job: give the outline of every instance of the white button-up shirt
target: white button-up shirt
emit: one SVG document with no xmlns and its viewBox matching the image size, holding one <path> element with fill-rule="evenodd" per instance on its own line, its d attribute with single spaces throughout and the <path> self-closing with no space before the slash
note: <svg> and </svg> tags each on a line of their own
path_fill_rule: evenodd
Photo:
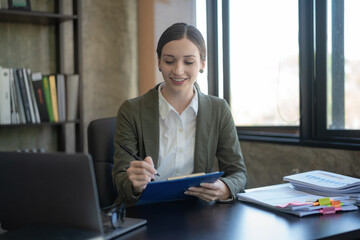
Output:
<svg viewBox="0 0 360 240">
<path fill-rule="evenodd" d="M 194 167 L 195 136 L 196 134 L 196 119 L 198 108 L 198 97 L 196 88 L 194 87 L 195 94 L 191 102 L 181 115 L 170 105 L 162 95 L 161 92 L 162 85 L 160 85 L 158 89 L 159 101 L 159 123 L 160 129 L 159 146 L 159 153 L 158 166 L 155 166 L 160 177 L 155 176 L 155 180 L 163 180 L 171 177 L 185 175 L 193 173 Z"/>
</svg>

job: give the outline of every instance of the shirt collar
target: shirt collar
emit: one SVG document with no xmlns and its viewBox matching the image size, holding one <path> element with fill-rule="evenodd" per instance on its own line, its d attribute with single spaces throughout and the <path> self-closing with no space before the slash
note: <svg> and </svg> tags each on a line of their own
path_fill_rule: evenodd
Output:
<svg viewBox="0 0 360 240">
<path fill-rule="evenodd" d="M 158 89 L 159 103 L 159 112 L 162 119 L 165 119 L 169 112 L 172 111 L 177 112 L 167 101 L 163 96 L 161 92 L 161 90 L 163 87 L 164 83 L 161 83 Z M 194 89 L 195 93 L 193 98 L 189 105 L 185 110 L 186 111 L 191 108 L 196 116 L 198 111 L 198 93 L 196 88 L 194 85 Z"/>
</svg>

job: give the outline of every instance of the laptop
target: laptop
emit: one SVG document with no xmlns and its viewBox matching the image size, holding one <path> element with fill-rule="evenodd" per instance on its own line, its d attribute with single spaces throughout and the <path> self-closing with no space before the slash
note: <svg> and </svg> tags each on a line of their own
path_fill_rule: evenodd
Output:
<svg viewBox="0 0 360 240">
<path fill-rule="evenodd" d="M 96 237 L 101 237 L 105 239 L 110 239 L 124 234 L 132 230 L 140 227 L 146 224 L 146 220 L 142 219 L 129 218 L 125 218 L 123 222 L 119 221 L 119 227 L 114 229 L 109 218 L 105 218 L 101 213 L 100 209 L 92 160 L 90 155 L 80 154 L 50 153 L 30 153 L 8 152 L 0 152 L 0 224 L 1 228 L 9 233 L 15 230 L 26 228 L 51 227 L 56 226 L 94 232 Z"/>
</svg>

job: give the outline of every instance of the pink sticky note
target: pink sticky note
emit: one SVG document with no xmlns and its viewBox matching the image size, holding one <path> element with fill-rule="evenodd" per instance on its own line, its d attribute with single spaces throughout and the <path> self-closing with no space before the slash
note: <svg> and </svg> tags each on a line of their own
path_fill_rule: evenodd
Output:
<svg viewBox="0 0 360 240">
<path fill-rule="evenodd" d="M 291 206 L 295 206 L 308 205 L 308 203 L 299 202 L 295 201 L 281 205 L 277 205 L 277 207 L 285 208 L 286 207 Z"/>
<path fill-rule="evenodd" d="M 330 214 L 335 214 L 336 212 L 336 211 L 335 207 L 325 207 L 321 209 L 320 212 L 325 215 Z"/>
</svg>

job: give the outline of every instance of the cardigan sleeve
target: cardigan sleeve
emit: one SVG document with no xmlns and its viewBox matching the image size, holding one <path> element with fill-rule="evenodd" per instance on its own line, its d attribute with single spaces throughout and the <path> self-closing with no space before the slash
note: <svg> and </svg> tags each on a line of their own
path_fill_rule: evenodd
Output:
<svg viewBox="0 0 360 240">
<path fill-rule="evenodd" d="M 126 171 L 134 159 L 120 147 L 120 143 L 125 145 L 134 153 L 143 158 L 147 156 L 152 156 L 155 164 L 156 162 L 158 147 L 157 137 L 158 131 L 155 125 L 158 120 L 158 97 L 157 86 L 150 90 L 144 95 L 127 100 L 121 105 L 118 111 L 117 118 L 116 129 L 114 135 L 114 164 L 112 174 L 114 184 L 119 196 L 115 201 L 115 203 L 125 202 L 128 206 L 136 203 L 140 196 L 134 196 L 132 184 Z M 149 136 L 146 141 L 145 136 Z"/>
<path fill-rule="evenodd" d="M 114 203 L 119 203 L 124 202 L 128 205 L 134 204 L 138 200 L 139 196 L 134 196 L 131 182 L 128 177 L 126 170 L 128 169 L 133 158 L 120 148 L 119 143 L 124 144 L 134 152 L 137 153 L 137 133 L 133 116 L 134 108 L 130 101 L 125 101 L 120 107 L 118 111 L 117 118 L 116 128 L 114 136 L 114 163 L 113 167 L 112 174 L 114 185 L 118 193 L 118 196 Z"/>
<path fill-rule="evenodd" d="M 229 188 L 231 192 L 233 199 L 237 198 L 236 197 L 236 193 L 243 192 L 246 186 L 247 182 L 247 172 L 238 137 L 236 129 L 229 106 L 223 99 L 220 109 L 219 131 L 218 142 L 216 153 L 216 158 L 218 159 L 219 167 L 219 171 L 224 171 L 224 175 L 221 179 Z"/>
</svg>

